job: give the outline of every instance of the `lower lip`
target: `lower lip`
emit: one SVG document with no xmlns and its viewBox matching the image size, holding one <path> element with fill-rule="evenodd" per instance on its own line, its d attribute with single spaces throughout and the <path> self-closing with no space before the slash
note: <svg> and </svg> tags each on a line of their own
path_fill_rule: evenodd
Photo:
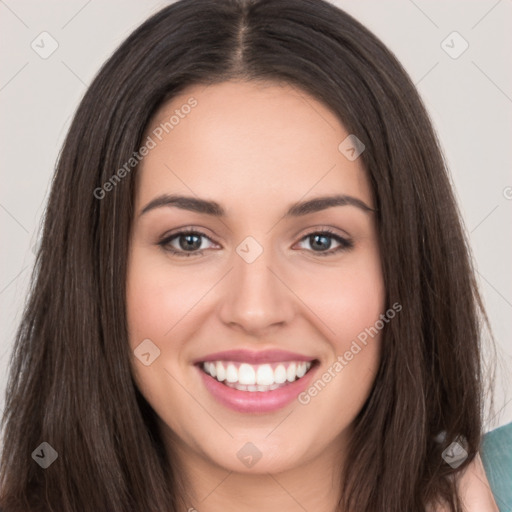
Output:
<svg viewBox="0 0 512 512">
<path fill-rule="evenodd" d="M 280 388 L 274 390 L 263 392 L 256 392 L 242 391 L 226 386 L 204 372 L 197 365 L 196 367 L 200 374 L 207 389 L 221 404 L 238 412 L 247 413 L 264 413 L 279 410 L 292 402 L 302 392 L 308 387 L 317 369 L 317 364 L 314 364 L 306 374 L 301 378 Z"/>
</svg>

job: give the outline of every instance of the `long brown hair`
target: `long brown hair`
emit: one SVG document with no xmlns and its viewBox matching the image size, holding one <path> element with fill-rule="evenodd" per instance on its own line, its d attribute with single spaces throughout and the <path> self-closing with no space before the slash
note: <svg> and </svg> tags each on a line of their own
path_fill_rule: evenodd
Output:
<svg viewBox="0 0 512 512">
<path fill-rule="evenodd" d="M 132 377 L 125 308 L 126 259 L 132 218 L 135 166 L 100 199 L 98 192 L 140 147 L 146 126 L 158 107 L 191 84 L 212 84 L 232 79 L 286 82 L 324 102 L 367 147 L 361 156 L 374 193 L 388 306 L 399 301 L 403 310 L 383 331 L 382 358 L 375 384 L 356 421 L 344 479 L 340 484 L 343 510 L 373 512 L 419 511 L 438 498 L 448 501 L 453 512 L 461 509 L 452 477 L 472 461 L 480 445 L 482 429 L 482 371 L 480 357 L 481 328 L 487 320 L 475 283 L 468 246 L 441 152 L 428 116 L 411 80 L 391 52 L 361 24 L 340 9 L 322 0 L 181 0 L 162 9 L 136 29 L 102 67 L 78 107 L 60 155 L 45 216 L 41 243 L 32 277 L 32 287 L 16 337 L 11 362 L 2 427 L 4 435 L 0 479 L 0 503 L 7 512 L 50 510 L 61 512 L 178 511 L 178 468 L 168 459 L 155 420 L 155 413 L 136 388 Z M 442 452 L 457 435 L 463 436 L 468 457 L 456 470 L 443 460 Z M 45 441 L 59 454 L 57 460 L 44 470 L 30 456 Z M 434 440 L 439 431 L 446 431 L 444 443 Z"/>
</svg>

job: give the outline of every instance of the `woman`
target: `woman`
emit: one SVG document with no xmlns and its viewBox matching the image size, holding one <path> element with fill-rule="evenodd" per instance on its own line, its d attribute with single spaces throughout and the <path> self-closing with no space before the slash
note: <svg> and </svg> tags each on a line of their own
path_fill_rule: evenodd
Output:
<svg viewBox="0 0 512 512">
<path fill-rule="evenodd" d="M 463 502 L 480 510 L 496 510 L 477 456 L 482 434 L 481 407 L 480 316 L 483 312 L 457 210 L 436 138 L 417 92 L 399 63 L 377 38 L 340 9 L 319 0 L 181 1 L 166 7 L 138 28 L 104 65 L 79 106 L 61 154 L 48 205 L 33 289 L 18 333 L 6 401 L 0 501 L 6 512 L 51 509 L 62 511 L 293 510 L 344 511 L 462 510 Z M 469 494 L 478 486 L 483 490 L 477 498 Z"/>
</svg>

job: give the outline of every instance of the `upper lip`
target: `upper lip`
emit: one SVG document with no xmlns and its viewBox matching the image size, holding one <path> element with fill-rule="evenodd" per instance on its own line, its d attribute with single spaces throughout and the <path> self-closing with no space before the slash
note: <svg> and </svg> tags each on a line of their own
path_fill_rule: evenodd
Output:
<svg viewBox="0 0 512 512">
<path fill-rule="evenodd" d="M 314 361 L 315 358 L 297 353 L 276 349 L 255 351 L 253 350 L 239 349 L 237 350 L 229 350 L 215 353 L 199 358 L 194 361 L 194 364 L 210 361 L 231 361 L 253 363 L 253 364 L 292 361 Z"/>
</svg>

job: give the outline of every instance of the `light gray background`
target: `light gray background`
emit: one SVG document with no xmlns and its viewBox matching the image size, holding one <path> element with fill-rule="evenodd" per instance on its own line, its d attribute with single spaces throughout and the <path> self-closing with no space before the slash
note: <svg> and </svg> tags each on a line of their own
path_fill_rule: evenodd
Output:
<svg viewBox="0 0 512 512">
<path fill-rule="evenodd" d="M 497 344 L 499 361 L 495 411 L 486 422 L 486 430 L 512 421 L 512 328 L 511 324 L 512 302 L 512 241 L 510 225 L 512 202 L 512 71 L 509 58 L 512 45 L 512 0 L 447 1 L 407 0 L 338 0 L 333 2 L 354 16 L 377 35 L 395 53 L 417 85 L 430 113 L 444 149 L 474 253 L 479 280 Z M 0 148 L 1 172 L 0 206 L 1 246 L 0 293 L 0 407 L 3 408 L 8 364 L 34 261 L 33 253 L 55 163 L 73 113 L 95 73 L 116 48 L 140 23 L 167 3 L 153 1 L 45 0 L 0 0 L 0 44 L 2 60 L 0 71 Z M 44 60 L 30 47 L 44 30 L 58 42 L 58 49 Z M 462 48 L 463 41 L 449 34 L 456 30 L 470 46 L 457 58 L 452 58 L 445 49 L 453 54 Z"/>
</svg>

